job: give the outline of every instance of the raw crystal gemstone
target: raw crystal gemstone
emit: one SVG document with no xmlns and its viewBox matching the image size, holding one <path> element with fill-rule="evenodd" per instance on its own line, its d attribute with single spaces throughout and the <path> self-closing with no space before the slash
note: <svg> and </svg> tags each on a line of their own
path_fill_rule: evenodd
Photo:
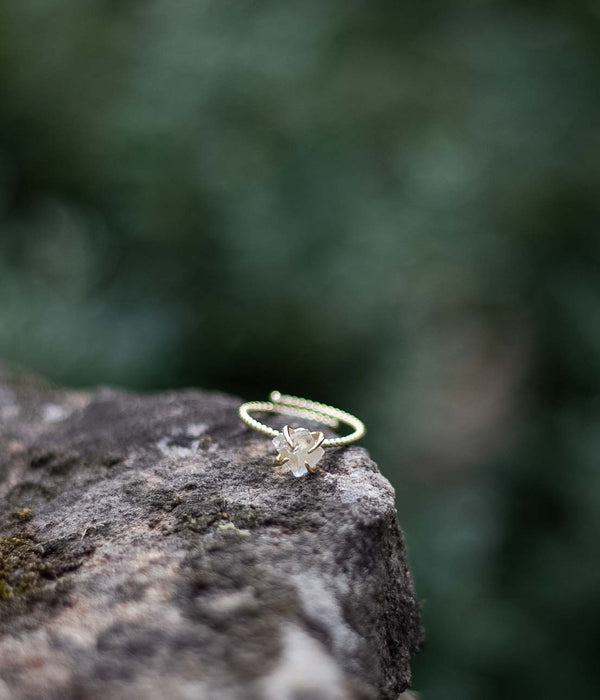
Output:
<svg viewBox="0 0 600 700">
<path fill-rule="evenodd" d="M 283 433 L 278 434 L 272 441 L 278 452 L 278 456 L 281 461 L 286 460 L 286 464 L 296 478 L 308 474 L 307 463 L 313 469 L 324 454 L 324 450 L 321 446 L 309 453 L 310 448 L 314 446 L 316 438 L 310 431 L 305 428 L 298 428 L 296 429 L 290 429 L 290 434 L 293 444 L 293 448 L 288 444 Z"/>
<path fill-rule="evenodd" d="M 307 450 L 314 445 L 315 441 L 314 437 L 309 430 L 303 428 L 299 428 L 291 431 L 292 438 L 295 446 L 295 450 Z"/>
</svg>

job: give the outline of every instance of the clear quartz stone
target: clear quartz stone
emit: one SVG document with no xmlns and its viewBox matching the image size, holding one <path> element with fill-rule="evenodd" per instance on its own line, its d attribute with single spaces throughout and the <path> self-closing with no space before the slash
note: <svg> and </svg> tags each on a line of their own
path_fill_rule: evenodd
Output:
<svg viewBox="0 0 600 700">
<path fill-rule="evenodd" d="M 313 446 L 315 439 L 312 435 L 310 431 L 304 428 L 299 428 L 293 431 L 292 437 L 295 446 L 295 450 L 306 450 Z"/>
<path fill-rule="evenodd" d="M 283 433 L 279 433 L 272 441 L 273 444 L 279 452 L 289 448 L 288 444 L 284 437 Z"/>
<path fill-rule="evenodd" d="M 314 451 L 309 453 L 309 449 L 315 445 L 315 438 L 307 428 L 298 428 L 296 429 L 290 429 L 290 434 L 293 444 L 293 448 L 288 444 L 283 433 L 278 434 L 272 441 L 278 452 L 278 456 L 282 459 L 287 459 L 286 465 L 295 477 L 299 477 L 308 474 L 306 462 L 313 468 L 324 454 L 323 448 L 319 447 Z"/>
</svg>

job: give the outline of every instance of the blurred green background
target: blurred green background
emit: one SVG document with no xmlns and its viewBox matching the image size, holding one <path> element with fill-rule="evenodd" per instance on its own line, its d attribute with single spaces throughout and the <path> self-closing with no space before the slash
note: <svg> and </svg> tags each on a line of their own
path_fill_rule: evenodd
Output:
<svg viewBox="0 0 600 700">
<path fill-rule="evenodd" d="M 591 0 L 409 2 L 342 0 L 219 2 L 183 0 L 0 0 L 0 361 L 26 367 L 67 385 L 114 384 L 141 390 L 197 385 L 260 400 L 273 388 L 339 405 L 364 417 L 369 429 L 366 445 L 395 486 L 428 631 L 427 645 L 414 664 L 414 684 L 426 700 L 598 698 L 600 690 L 600 234 L 600 4 Z"/>
</svg>

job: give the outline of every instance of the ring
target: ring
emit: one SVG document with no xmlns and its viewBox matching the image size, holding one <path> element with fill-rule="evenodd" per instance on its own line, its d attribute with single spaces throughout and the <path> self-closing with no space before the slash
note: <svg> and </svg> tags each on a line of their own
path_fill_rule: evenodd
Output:
<svg viewBox="0 0 600 700">
<path fill-rule="evenodd" d="M 349 413 L 325 404 L 289 395 L 283 395 L 277 391 L 271 391 L 270 400 L 265 402 L 255 401 L 243 403 L 239 408 L 239 416 L 243 422 L 251 428 L 270 437 L 278 453 L 274 460 L 275 464 L 287 464 L 294 476 L 298 477 L 317 471 L 317 464 L 325 452 L 323 448 L 346 446 L 362 438 L 366 432 L 364 424 L 357 418 Z M 305 428 L 286 425 L 279 431 L 249 416 L 252 411 L 275 413 L 294 416 L 318 422 L 336 430 L 340 422 L 349 426 L 354 430 L 346 436 L 331 438 L 326 438 L 322 431 L 312 432 Z"/>
</svg>

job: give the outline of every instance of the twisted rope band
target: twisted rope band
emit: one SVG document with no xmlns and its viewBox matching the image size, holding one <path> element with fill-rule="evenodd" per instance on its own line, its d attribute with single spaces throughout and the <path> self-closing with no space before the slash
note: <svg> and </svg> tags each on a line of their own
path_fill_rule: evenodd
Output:
<svg viewBox="0 0 600 700">
<path fill-rule="evenodd" d="M 340 422 L 349 426 L 354 430 L 349 434 L 342 437 L 324 439 L 322 447 L 341 447 L 352 443 L 362 438 L 366 432 L 364 424 L 356 417 L 349 413 L 325 404 L 289 395 L 283 395 L 276 390 L 270 393 L 270 401 L 264 402 L 257 401 L 247 402 L 240 406 L 239 413 L 241 420 L 253 429 L 272 438 L 280 434 L 280 431 L 265 424 L 251 417 L 250 412 L 268 412 L 294 416 L 312 420 L 336 429 Z"/>
</svg>

